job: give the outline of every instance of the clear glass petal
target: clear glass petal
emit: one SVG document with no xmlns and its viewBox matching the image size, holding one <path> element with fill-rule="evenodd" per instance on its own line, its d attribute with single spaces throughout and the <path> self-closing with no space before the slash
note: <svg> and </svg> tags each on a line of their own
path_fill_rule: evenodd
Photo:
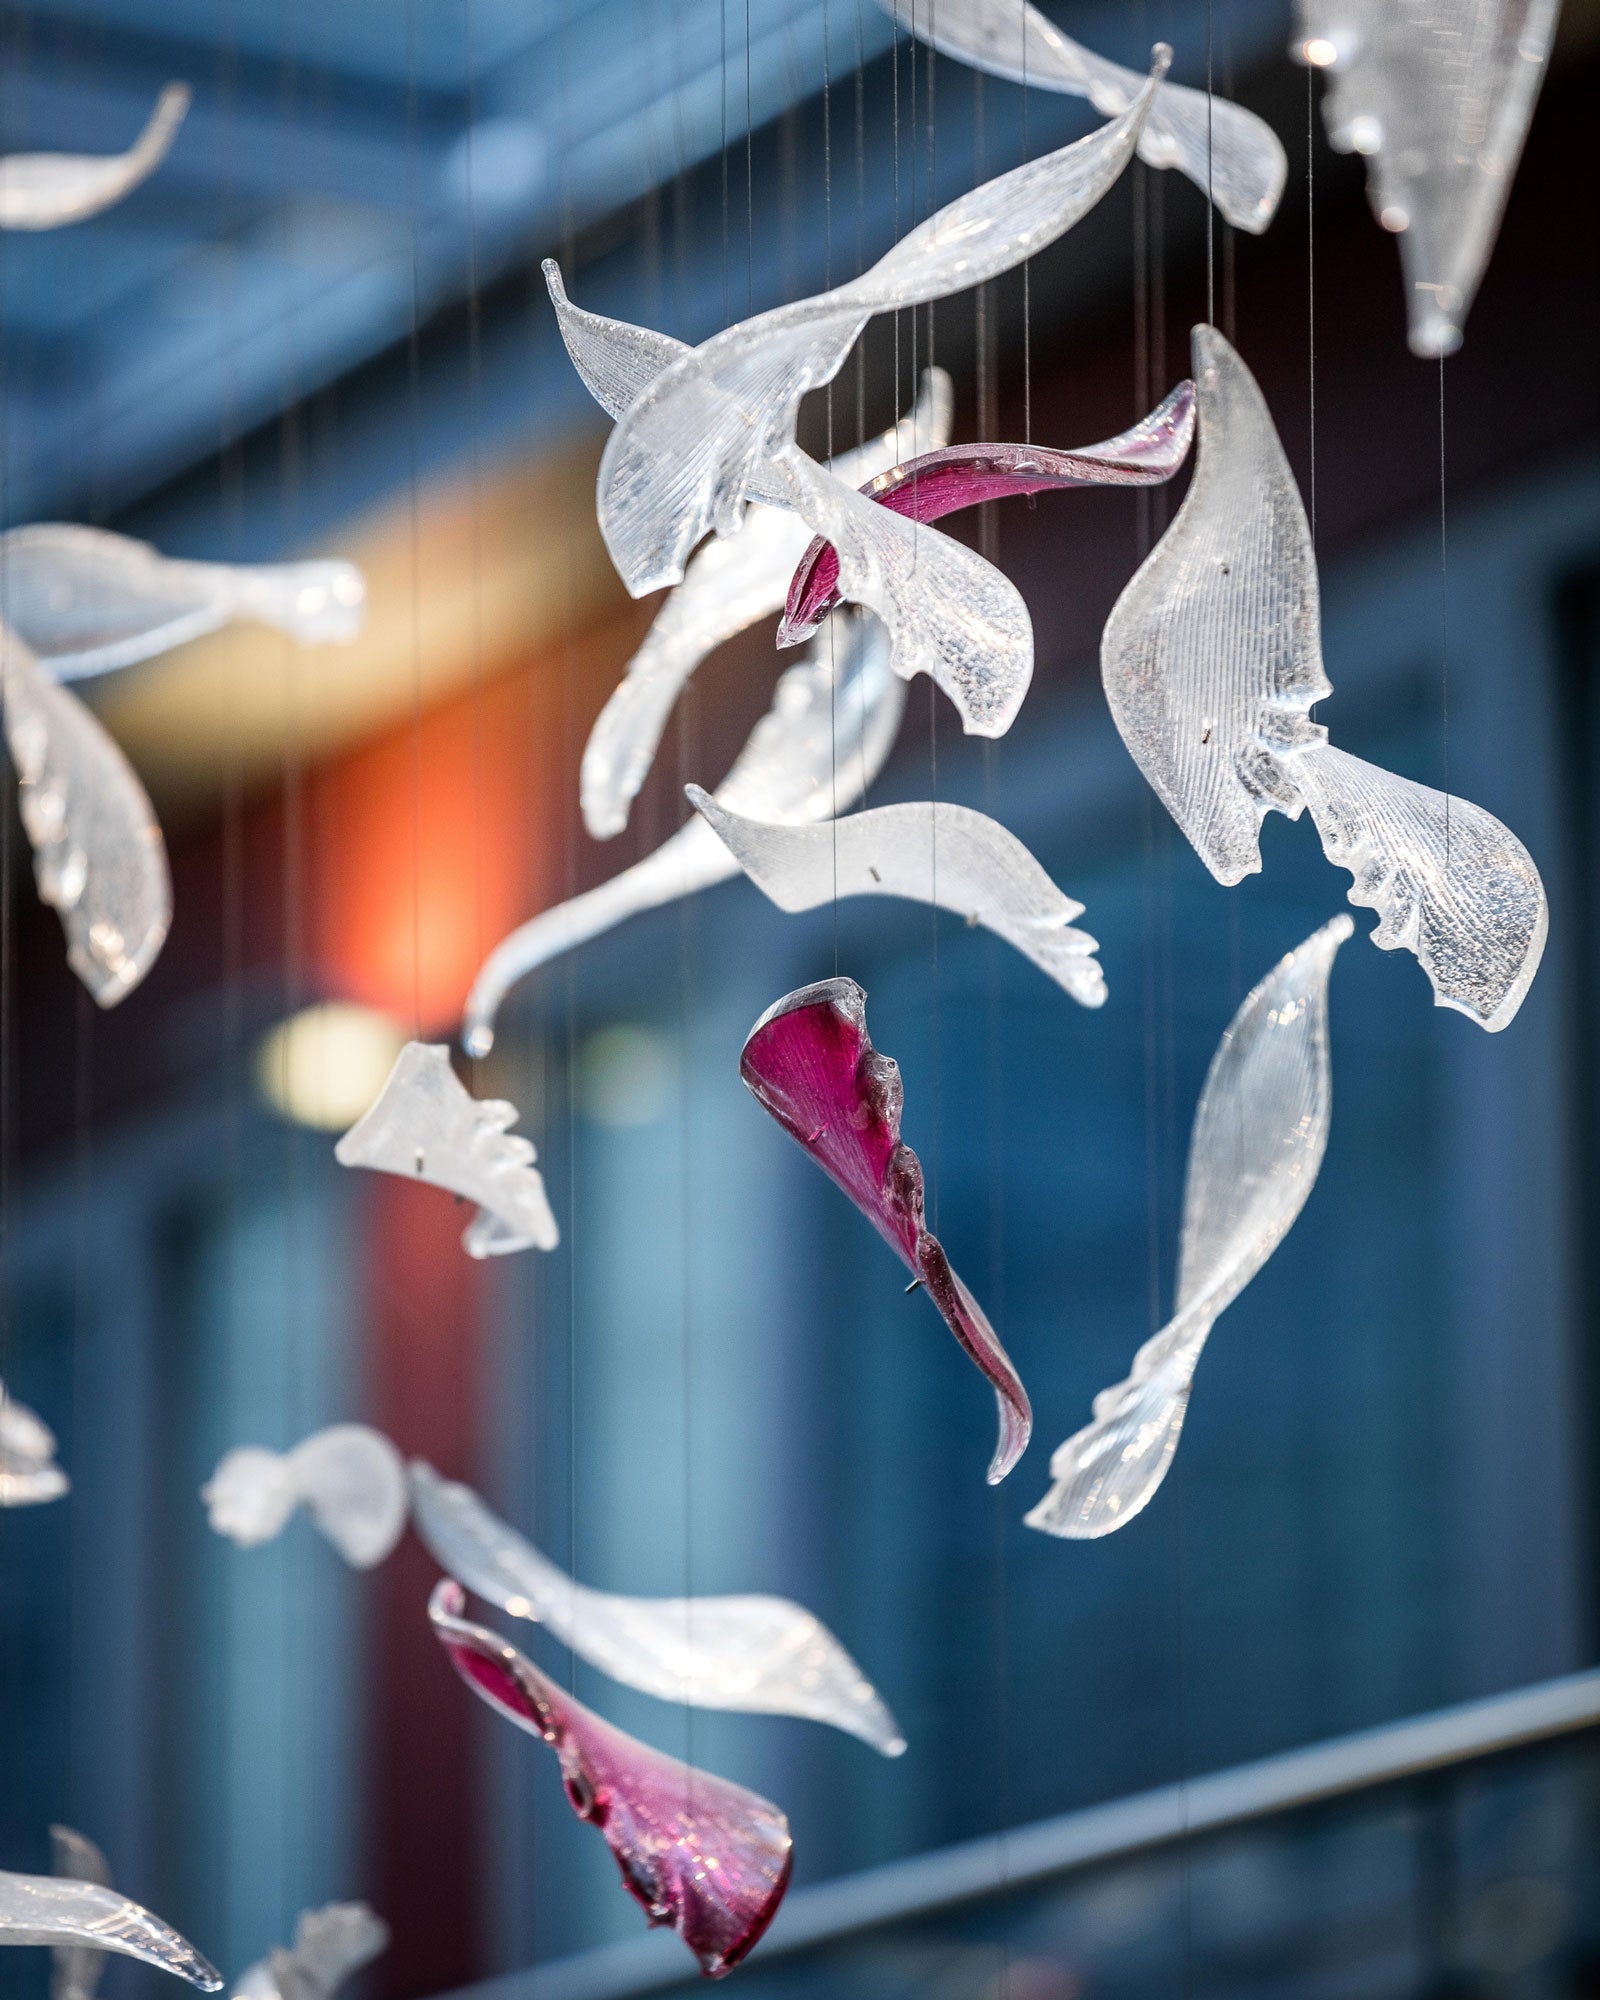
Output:
<svg viewBox="0 0 1600 2000">
<path fill-rule="evenodd" d="M 35 874 L 40 897 L 59 911 L 67 939 L 69 963 L 101 1007 L 115 1005 L 141 981 L 159 953 L 171 921 L 171 881 L 161 831 L 148 797 L 126 758 L 86 707 L 47 675 L 19 639 L 0 625 L 0 687 L 4 700 L 6 734 L 19 781 L 21 818 L 35 852 Z"/>
<path fill-rule="evenodd" d="M 360 1424 L 339 1424 L 314 1433 L 283 1455 L 254 1445 L 228 1451 L 201 1492 L 213 1529 L 243 1546 L 255 1546 L 276 1537 L 297 1505 L 304 1505 L 320 1530 L 351 1566 L 366 1570 L 384 1559 L 397 1543 L 406 1522 L 408 1495 L 403 1463 L 394 1446 L 382 1433 Z"/>
<path fill-rule="evenodd" d="M 105 1952 L 82 1944 L 57 1944 L 52 1951 L 51 2000 L 94 2000 L 103 1974 Z M 110 1886 L 109 1866 L 100 1848 L 85 1836 L 69 1828 L 55 1824 L 50 1828 L 54 1874 L 58 1877 Z"/>
<path fill-rule="evenodd" d="M 171 83 L 165 87 L 143 132 L 129 150 L 118 155 L 90 156 L 44 153 L 0 157 L 0 229 L 49 230 L 83 220 L 115 204 L 155 170 L 164 158 L 189 107 L 191 93 L 187 84 Z"/>
<path fill-rule="evenodd" d="M 1028 849 L 997 821 L 968 808 L 942 802 L 903 803 L 873 809 L 820 826 L 784 826 L 732 813 L 695 785 L 686 794 L 755 885 L 785 911 L 802 912 L 847 895 L 888 895 L 937 905 L 995 933 L 1023 954 L 1083 1006 L 1099 1007 L 1107 995 L 1095 939 L 1071 926 L 1084 907 L 1061 892 Z"/>
<path fill-rule="evenodd" d="M 789 1826 L 781 1810 L 751 1791 L 665 1756 L 612 1726 L 571 1697 L 496 1634 L 462 1620 L 463 1592 L 447 1580 L 436 1588 L 429 1608 L 434 1631 L 460 1674 L 491 1706 L 556 1749 L 569 1801 L 580 1818 L 597 1825 L 617 1860 L 625 1886 L 655 1925 L 670 1925 L 692 1951 L 706 1975 L 718 1978 L 734 1968 L 764 1933 L 788 1886 L 792 1860 Z"/>
<path fill-rule="evenodd" d="M 274 1948 L 235 1980 L 230 2000 L 331 2000 L 345 1983 L 386 1949 L 391 1938 L 388 1926 L 363 1902 L 331 1904 L 299 1914 L 293 1949 Z"/>
<path fill-rule="evenodd" d="M 746 1039 L 740 1062 L 740 1077 L 762 1105 L 853 1201 L 920 1281 L 960 1344 L 995 1389 L 1000 1419 L 999 1440 L 987 1475 L 996 1484 L 1011 1470 L 1028 1442 L 1032 1419 L 1026 1392 L 1000 1340 L 925 1225 L 923 1175 L 917 1155 L 899 1138 L 903 1093 L 897 1064 L 874 1049 L 866 1031 L 864 991 L 853 980 L 838 976 L 787 995 L 765 1013 Z"/>
<path fill-rule="evenodd" d="M 945 54 L 985 72 L 1035 88 L 1088 98 L 1104 116 L 1124 111 L 1145 80 L 1138 73 L 1100 57 L 1069 38 L 1026 0 L 925 0 L 879 0 L 900 26 Z M 1139 141 L 1139 156 L 1154 168 L 1176 167 L 1211 197 L 1230 225 L 1254 233 L 1264 232 L 1276 210 L 1286 178 L 1285 150 L 1266 121 L 1239 106 L 1204 91 L 1167 83 L 1159 89 Z"/>
<path fill-rule="evenodd" d="M 1325 1153 L 1331 1108 L 1327 991 L 1333 959 L 1354 925 L 1341 914 L 1290 953 L 1243 1002 L 1216 1051 L 1201 1096 L 1191 1137 L 1180 1247 L 1177 1311 L 1173 1319 L 1138 1350 L 1129 1378 L 1096 1396 L 1090 1424 L 1058 1447 L 1051 1460 L 1052 1488 L 1026 1517 L 1027 1525 L 1067 1539 L 1097 1539 L 1125 1525 L 1148 1505 L 1172 1462 L 1186 1414 L 1193 1374 L 1212 1325 L 1282 1241 L 1310 1193 Z"/>
<path fill-rule="evenodd" d="M 0 1947 L 11 1945 L 67 1946 L 81 1944 L 131 1957 L 183 1978 L 208 1993 L 221 1990 L 222 1977 L 185 1939 L 141 1906 L 96 1882 L 0 1872 Z"/>
<path fill-rule="evenodd" d="M 553 1250 L 560 1239 L 531 1141 L 508 1133 L 518 1116 L 516 1107 L 502 1100 L 475 1101 L 451 1069 L 447 1047 L 410 1042 L 404 1047 L 377 1100 L 335 1147 L 336 1158 L 343 1166 L 368 1168 L 423 1180 L 480 1204 L 480 1211 L 463 1236 L 464 1247 L 476 1258 L 534 1248 Z"/>
<path fill-rule="evenodd" d="M 1380 223 L 1399 237 L 1412 351 L 1427 358 L 1448 354 L 1460 346 L 1464 323 L 1492 250 L 1548 61 L 1560 0 L 1299 0 L 1296 54 L 1305 61 L 1311 49 L 1329 81 L 1322 109 L 1331 144 L 1338 150 L 1367 156 L 1369 198 Z"/>
<path fill-rule="evenodd" d="M 56 1438 L 31 1409 L 11 1399 L 0 1381 L 0 1508 L 40 1504 L 62 1497 L 69 1491 L 70 1482 L 55 1460 Z"/>
</svg>

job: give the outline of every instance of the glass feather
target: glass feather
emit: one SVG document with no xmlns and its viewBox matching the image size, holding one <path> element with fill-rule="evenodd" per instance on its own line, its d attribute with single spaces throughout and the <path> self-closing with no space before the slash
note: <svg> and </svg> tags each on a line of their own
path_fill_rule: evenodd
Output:
<svg viewBox="0 0 1600 2000">
<path fill-rule="evenodd" d="M 0 1381 L 0 1508 L 41 1504 L 60 1498 L 70 1490 L 70 1481 L 56 1462 L 57 1443 L 53 1433 L 30 1408 L 11 1399 Z"/>
<path fill-rule="evenodd" d="M 256 1546 L 276 1538 L 297 1506 L 304 1506 L 319 1530 L 352 1567 L 367 1570 L 383 1560 L 395 1547 L 406 1524 L 408 1493 L 403 1464 L 393 1444 L 381 1433 L 363 1424 L 339 1424 L 320 1430 L 283 1454 L 255 1446 L 240 1446 L 226 1453 L 201 1493 L 213 1529 L 243 1547 Z"/>
<path fill-rule="evenodd" d="M 923 1175 L 917 1155 L 899 1138 L 903 1091 L 897 1064 L 874 1049 L 866 1030 L 864 990 L 850 978 L 836 977 L 786 995 L 761 1017 L 746 1040 L 740 1062 L 741 1078 L 760 1104 L 852 1200 L 923 1286 L 960 1345 L 994 1389 L 999 1411 L 999 1437 L 987 1477 L 995 1485 L 1010 1471 L 1027 1445 L 1032 1421 L 1026 1390 L 990 1324 L 925 1223 Z"/>
<path fill-rule="evenodd" d="M 0 1872 L 0 1947 L 36 1945 L 54 1947 L 83 1945 L 128 1956 L 180 1977 L 207 1992 L 219 1991 L 224 1983 L 220 1975 L 190 1943 L 146 1909 L 105 1886 L 92 1881 Z"/>
<path fill-rule="evenodd" d="M 149 120 L 134 144 L 124 154 L 91 156 L 53 153 L 18 154 L 0 158 L 0 229 L 35 230 L 52 229 L 84 220 L 115 204 L 152 173 L 164 159 L 189 108 L 192 94 L 188 85 L 175 82 L 164 87 Z"/>
<path fill-rule="evenodd" d="M 879 0 L 898 25 L 946 55 L 987 73 L 1034 88 L 1087 98 L 1104 117 L 1124 112 L 1145 80 L 1136 72 L 1099 56 L 1066 35 L 1026 0 L 926 0 Z M 1270 225 L 1287 177 L 1284 149 L 1266 121 L 1228 100 L 1200 90 L 1164 82 L 1157 93 L 1138 143 L 1139 157 L 1154 168 L 1177 168 L 1209 197 L 1232 226 L 1258 235 Z"/>
<path fill-rule="evenodd" d="M 847 1731 L 887 1756 L 898 1756 L 907 1747 L 895 1721 L 862 1671 L 824 1624 L 798 1604 L 768 1594 L 640 1599 L 581 1586 L 489 1510 L 471 1487 L 442 1479 L 428 1464 L 411 1462 L 412 1522 L 437 1562 L 461 1584 L 511 1614 L 541 1623 L 562 1643 L 612 1679 L 668 1702 L 708 1709 L 798 1716 Z"/>
<path fill-rule="evenodd" d="M 341 1165 L 382 1171 L 422 1180 L 479 1204 L 479 1212 L 463 1234 L 463 1245 L 475 1259 L 535 1248 L 553 1251 L 560 1239 L 531 1141 L 508 1131 L 519 1115 L 515 1106 L 503 1100 L 475 1100 L 452 1071 L 446 1046 L 407 1042 L 374 1104 L 337 1144 L 334 1154 Z"/>
<path fill-rule="evenodd" d="M 578 1816 L 599 1828 L 618 1863 L 625 1886 L 654 1925 L 669 1925 L 683 1939 L 708 1977 L 722 1977 L 739 1963 L 766 1930 L 788 1886 L 792 1863 L 789 1823 L 778 1807 L 740 1786 L 667 1757 L 615 1728 L 576 1701 L 497 1635 L 460 1617 L 465 1598 L 458 1584 L 443 1580 L 435 1590 L 428 1610 L 435 1634 L 463 1679 L 491 1706 L 556 1750 L 568 1799 Z"/>
<path fill-rule="evenodd" d="M 1058 1447 L 1051 1460 L 1052 1487 L 1025 1518 L 1027 1525 L 1066 1539 L 1097 1539 L 1123 1526 L 1146 1507 L 1164 1478 L 1178 1446 L 1196 1366 L 1214 1322 L 1270 1257 L 1304 1206 L 1326 1150 L 1331 1104 L 1327 993 L 1333 959 L 1354 923 L 1340 914 L 1289 954 L 1243 1002 L 1214 1055 L 1196 1112 L 1186 1173 L 1176 1311 L 1170 1322 L 1138 1350 L 1130 1377 L 1095 1397 L 1091 1424 Z"/>
<path fill-rule="evenodd" d="M 299 1914 L 293 1948 L 274 1947 L 263 1959 L 253 1963 L 233 1984 L 231 2000 L 332 2000 L 345 1983 L 386 1949 L 391 1938 L 388 1926 L 363 1902 L 333 1903 Z"/>
<path fill-rule="evenodd" d="M 1099 1007 L 1107 997 L 1095 939 L 1071 926 L 1084 907 L 1061 891 L 1022 842 L 992 818 L 968 808 L 943 802 L 902 803 L 876 808 L 818 826 L 777 825 L 731 812 L 693 784 L 686 794 L 750 879 L 782 910 L 799 913 L 853 895 L 887 895 L 936 905 L 1002 937 L 1083 1006 Z"/>
<path fill-rule="evenodd" d="M 52 1947 L 51 2000 L 95 2000 L 103 1974 L 105 1952 L 87 1945 L 72 1942 Z M 72 1829 L 54 1824 L 50 1829 L 54 1874 L 58 1877 L 110 1887 L 110 1871 L 105 1856 L 96 1843 Z"/>
</svg>

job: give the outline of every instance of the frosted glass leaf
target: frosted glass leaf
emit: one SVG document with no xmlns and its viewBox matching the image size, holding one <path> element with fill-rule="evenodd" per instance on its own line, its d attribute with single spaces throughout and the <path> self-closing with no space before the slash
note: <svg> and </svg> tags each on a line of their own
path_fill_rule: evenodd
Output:
<svg viewBox="0 0 1600 2000">
<path fill-rule="evenodd" d="M 968 808 L 942 802 L 904 803 L 877 808 L 820 826 L 781 826 L 731 813 L 698 787 L 690 785 L 686 794 L 753 882 L 781 908 L 795 913 L 852 895 L 889 895 L 937 905 L 1001 936 L 1081 1004 L 1098 1008 L 1107 997 L 1095 939 L 1071 926 L 1084 907 L 1062 893 L 1026 847 L 995 820 Z"/>
<path fill-rule="evenodd" d="M 817 819 L 853 804 L 879 773 L 895 740 L 904 710 L 905 688 L 890 669 L 888 634 L 874 618 L 841 612 L 812 643 L 806 659 L 780 676 L 774 698 L 714 796 L 734 809 L 785 822 Z M 632 916 L 733 877 L 739 869 L 726 848 L 696 816 L 651 854 L 612 879 L 528 921 L 496 946 L 477 975 L 466 1005 L 462 1040 L 469 1054 L 482 1057 L 493 1044 L 494 1019 L 509 989 L 537 968 Z"/>
<path fill-rule="evenodd" d="M 545 258 L 541 267 L 569 357 L 589 393 L 615 422 L 664 369 L 693 351 L 687 344 L 643 326 L 586 311 L 572 304 L 567 295 L 557 259 Z"/>
<path fill-rule="evenodd" d="M 967 1354 L 996 1390 L 1000 1436 L 988 1472 L 989 1484 L 999 1483 L 1027 1446 L 1032 1420 L 1027 1394 L 998 1337 L 925 1223 L 923 1174 L 917 1155 L 899 1138 L 903 1093 L 898 1065 L 874 1049 L 866 1031 L 864 990 L 850 978 L 836 977 L 786 995 L 761 1017 L 746 1040 L 740 1061 L 740 1076 L 760 1104 L 847 1194 L 914 1274 Z"/>
<path fill-rule="evenodd" d="M 600 525 L 618 571 L 634 596 L 679 580 L 690 552 L 711 528 L 725 534 L 737 526 L 747 497 L 760 498 L 761 463 L 791 443 L 800 398 L 833 378 L 870 316 L 951 295 L 984 282 L 1045 248 L 1091 209 L 1126 167 L 1170 52 L 1163 47 L 1155 52 L 1152 78 L 1125 112 L 1083 140 L 996 177 L 927 218 L 858 279 L 817 296 L 777 307 L 737 324 L 667 364 L 623 413 L 605 449 L 597 488 Z"/>
<path fill-rule="evenodd" d="M 55 1460 L 56 1438 L 31 1409 L 11 1399 L 0 1381 L 0 1508 L 40 1504 L 60 1498 L 69 1491 L 70 1482 Z"/>
<path fill-rule="evenodd" d="M 245 1548 L 275 1539 L 296 1507 L 304 1505 L 318 1528 L 352 1567 L 366 1569 L 382 1561 L 397 1543 L 405 1525 L 408 1500 L 404 1468 L 395 1446 L 379 1432 L 361 1424 L 338 1424 L 316 1432 L 284 1455 L 256 1446 L 237 1447 L 226 1454 L 201 1492 L 213 1529 Z"/>
<path fill-rule="evenodd" d="M 51 2000 L 94 2000 L 103 1974 L 105 1953 L 99 1949 L 77 1943 L 56 1945 L 52 1951 Z M 110 1887 L 110 1871 L 104 1855 L 95 1843 L 73 1829 L 55 1824 L 50 1828 L 54 1874 L 58 1877 Z"/>
<path fill-rule="evenodd" d="M 1213 1324 L 1276 1249 L 1304 1205 L 1324 1158 L 1331 1108 L 1327 991 L 1333 959 L 1354 925 L 1341 914 L 1287 955 L 1241 1005 L 1215 1053 L 1196 1111 L 1186 1178 L 1176 1312 L 1172 1320 L 1138 1350 L 1130 1377 L 1094 1398 L 1092 1423 L 1059 1446 L 1051 1459 L 1052 1488 L 1026 1517 L 1027 1525 L 1067 1539 L 1096 1539 L 1123 1526 L 1147 1505 L 1170 1467 L 1185 1418 L 1194 1370 Z"/>
<path fill-rule="evenodd" d="M 843 1729 L 890 1757 L 906 1748 L 897 1724 L 861 1670 L 825 1625 L 795 1602 L 768 1595 L 637 1598 L 582 1587 L 490 1511 L 470 1487 L 443 1479 L 428 1464 L 413 1460 L 409 1468 L 414 1525 L 433 1556 L 456 1580 L 512 1615 L 535 1620 L 586 1661 L 615 1680 L 667 1701 L 701 1708 L 798 1716 Z"/>
<path fill-rule="evenodd" d="M 580 1818 L 597 1825 L 618 1862 L 625 1886 L 654 1925 L 670 1925 L 692 1951 L 706 1976 L 719 1977 L 733 1969 L 764 1933 L 788 1886 L 792 1863 L 789 1827 L 781 1810 L 751 1791 L 666 1756 L 613 1727 L 575 1700 L 496 1634 L 459 1617 L 465 1601 L 459 1585 L 443 1580 L 434 1591 L 429 1610 L 433 1629 L 462 1678 L 494 1708 L 556 1749 L 569 1801 Z"/>
<path fill-rule="evenodd" d="M 72 968 L 102 1008 L 114 1005 L 138 985 L 159 953 L 171 921 L 171 882 L 162 835 L 148 797 L 125 757 L 87 708 L 45 673 L 19 639 L 0 625 L 0 681 L 7 739 L 19 781 L 21 819 L 34 849 L 36 881 L 41 898 L 60 913 Z"/>
<path fill-rule="evenodd" d="M 876 503 L 922 523 L 935 521 L 954 511 L 1001 498 L 1099 485 L 1146 486 L 1170 480 L 1186 458 L 1194 431 L 1194 384 L 1184 381 L 1159 406 L 1128 431 L 1106 442 L 1070 450 L 1008 443 L 959 445 L 929 451 L 860 484 L 859 491 Z M 807 547 L 788 587 L 783 630 L 789 638 L 807 633 L 837 600 L 838 556 L 828 542 L 816 536 Z"/>
<path fill-rule="evenodd" d="M 377 1100 L 334 1148 L 338 1163 L 413 1177 L 479 1203 L 479 1212 L 463 1235 L 463 1245 L 475 1259 L 533 1248 L 553 1251 L 560 1239 L 531 1141 L 508 1132 L 519 1116 L 515 1106 L 503 1100 L 476 1101 L 453 1073 L 446 1047 L 411 1041 L 402 1050 Z"/>
<path fill-rule="evenodd" d="M 293 1949 L 274 1948 L 235 1980 L 231 2000 L 330 2000 L 352 1976 L 386 1950 L 391 1936 L 387 1925 L 363 1902 L 329 1904 L 319 1909 L 303 1911 L 298 1918 Z"/>
<path fill-rule="evenodd" d="M 149 658 L 236 620 L 255 620 L 277 627 L 303 644 L 350 641 L 360 632 L 364 616 L 365 584 L 359 569 L 340 561 L 311 561 L 281 565 L 235 565 L 169 560 L 148 545 L 107 531 L 74 525 L 46 524 L 18 528 L 0 536 L 0 617 L 56 680 L 70 680 L 103 673 Z"/>
<path fill-rule="evenodd" d="M 1124 111 L 1144 81 L 1138 73 L 1100 57 L 1065 35 L 1025 0 L 913 0 L 879 0 L 900 26 L 945 54 L 978 69 L 1028 86 L 1087 98 L 1104 116 Z M 1206 193 L 1232 226 L 1258 234 L 1273 220 L 1286 177 L 1285 151 L 1270 127 L 1253 112 L 1201 90 L 1165 83 L 1157 93 L 1138 145 L 1139 156 L 1153 168 L 1177 168 Z"/>
<path fill-rule="evenodd" d="M 671 592 L 592 729 L 581 760 L 580 797 L 586 828 L 597 839 L 610 838 L 624 828 L 630 807 L 653 763 L 668 716 L 689 676 L 713 649 L 782 606 L 789 578 L 807 542 L 806 524 L 782 507 L 752 503 L 737 531 L 703 545 L 689 563 L 681 583 Z M 830 462 L 831 469 L 848 484 L 856 485 L 893 465 L 902 453 L 944 443 L 950 430 L 951 385 L 943 371 L 927 371 L 914 409 L 892 429 Z"/>
<path fill-rule="evenodd" d="M 164 158 L 189 107 L 191 93 L 187 84 L 171 83 L 164 88 L 149 121 L 132 147 L 123 154 L 98 156 L 40 153 L 0 157 L 0 229 L 49 230 L 86 219 L 118 202 L 154 171 Z"/>
<path fill-rule="evenodd" d="M 184 1938 L 140 1905 L 93 1881 L 0 1872 L 0 1947 L 24 1945 L 61 1946 L 84 1945 L 129 1956 L 176 1975 L 207 1992 L 221 1990 L 222 1977 Z"/>
<path fill-rule="evenodd" d="M 1328 72 L 1324 120 L 1334 149 L 1367 157 L 1370 202 L 1383 227 L 1399 235 L 1411 351 L 1428 358 L 1448 354 L 1460 346 L 1465 319 L 1489 259 L 1544 75 L 1559 11 L 1559 0 L 1299 0 L 1296 54 Z"/>
</svg>

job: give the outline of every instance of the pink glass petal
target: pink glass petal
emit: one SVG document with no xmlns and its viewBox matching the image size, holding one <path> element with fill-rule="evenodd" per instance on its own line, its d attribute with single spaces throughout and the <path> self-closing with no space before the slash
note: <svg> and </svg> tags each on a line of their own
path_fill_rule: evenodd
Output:
<svg viewBox="0 0 1600 2000">
<path fill-rule="evenodd" d="M 1193 440 L 1195 420 L 1194 384 L 1185 379 L 1156 409 L 1119 437 L 1071 451 L 1011 443 L 978 443 L 947 447 L 902 463 L 861 486 L 861 493 L 897 513 L 927 523 L 959 510 L 999 498 L 1096 486 L 1148 486 L 1169 480 L 1183 464 Z M 821 536 L 814 538 L 792 577 L 778 643 L 787 646 L 810 634 L 838 599 L 838 560 L 833 547 Z"/>
<path fill-rule="evenodd" d="M 490 1705 L 556 1749 L 568 1798 L 579 1817 L 598 1826 L 618 1862 L 625 1885 L 655 1925 L 670 1925 L 686 1943 L 708 1977 L 720 1977 L 733 1969 L 765 1932 L 788 1886 L 792 1860 L 788 1823 L 779 1808 L 740 1786 L 679 1762 L 631 1738 L 577 1702 L 496 1634 L 459 1617 L 465 1601 L 460 1585 L 446 1579 L 436 1587 L 428 1609 L 432 1626 L 456 1670 Z"/>
<path fill-rule="evenodd" d="M 872 1047 L 865 1024 L 865 993 L 852 979 L 837 976 L 786 996 L 765 1013 L 745 1042 L 740 1075 L 757 1100 L 847 1194 L 921 1282 L 958 1341 L 995 1389 L 1000 1415 L 999 1441 L 987 1475 L 991 1484 L 1005 1477 L 1028 1444 L 1032 1422 L 1030 1403 L 1017 1372 L 981 1309 L 951 1267 L 937 1239 L 925 1226 L 923 1173 L 917 1156 L 899 1137 L 903 1095 L 898 1065 Z"/>
</svg>

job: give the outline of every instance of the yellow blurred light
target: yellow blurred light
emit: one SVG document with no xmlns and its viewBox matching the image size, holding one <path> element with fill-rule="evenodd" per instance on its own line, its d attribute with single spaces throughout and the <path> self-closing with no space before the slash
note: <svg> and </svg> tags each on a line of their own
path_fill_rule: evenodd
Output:
<svg viewBox="0 0 1600 2000">
<path fill-rule="evenodd" d="M 1324 38 L 1310 38 L 1303 44 L 1302 53 L 1306 64 L 1315 67 L 1330 67 L 1338 61 L 1338 51 L 1336 46 L 1331 40 Z"/>
<path fill-rule="evenodd" d="M 343 1130 L 355 1122 L 377 1097 L 405 1040 L 402 1029 L 382 1011 L 353 1003 L 333 1002 L 309 1006 L 277 1025 L 263 1039 L 257 1057 L 257 1079 L 263 1095 L 274 1108 L 293 1121 L 323 1131 Z"/>
</svg>

